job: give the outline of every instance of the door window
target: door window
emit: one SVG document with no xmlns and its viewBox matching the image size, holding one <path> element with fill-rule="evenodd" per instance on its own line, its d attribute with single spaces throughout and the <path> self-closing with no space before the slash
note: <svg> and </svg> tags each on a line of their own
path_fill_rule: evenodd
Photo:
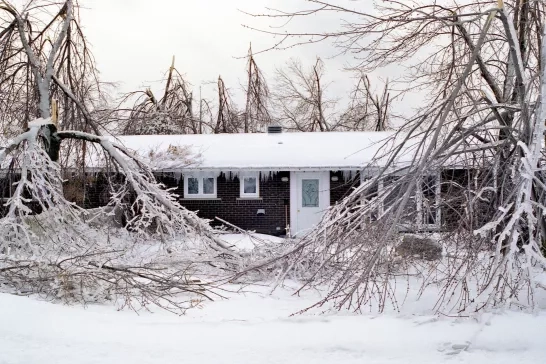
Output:
<svg viewBox="0 0 546 364">
<path fill-rule="evenodd" d="M 302 179 L 302 207 L 319 207 L 319 179 Z"/>
</svg>

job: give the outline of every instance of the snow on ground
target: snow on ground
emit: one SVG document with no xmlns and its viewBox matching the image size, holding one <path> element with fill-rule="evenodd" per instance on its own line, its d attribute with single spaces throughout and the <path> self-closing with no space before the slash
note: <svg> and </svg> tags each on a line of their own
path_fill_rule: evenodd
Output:
<svg viewBox="0 0 546 364">
<path fill-rule="evenodd" d="M 276 237 L 269 235 L 259 234 L 257 233 L 247 234 L 229 233 L 227 234 L 223 234 L 219 237 L 225 241 L 232 246 L 240 250 L 245 251 L 249 251 L 264 243 L 270 242 L 275 243 L 279 243 L 283 242 L 283 238 Z"/>
<path fill-rule="evenodd" d="M 181 317 L 163 312 L 135 314 L 129 311 L 116 311 L 112 306 L 66 306 L 42 301 L 32 298 L 0 294 L 0 364 L 39 363 L 43 364 L 56 363 L 129 363 L 133 364 L 148 363 L 227 363 L 231 364 L 258 363 L 436 363 L 541 363 L 546 356 L 543 334 L 546 323 L 546 312 L 533 316 L 514 312 L 482 317 L 480 321 L 473 319 L 459 319 L 409 314 L 300 316 L 290 317 L 290 314 L 315 301 L 318 293 L 309 291 L 301 297 L 293 296 L 290 288 L 279 289 L 273 296 L 268 295 L 269 287 L 253 286 L 245 288 L 249 293 L 232 297 L 228 300 L 209 303 Z"/>
</svg>

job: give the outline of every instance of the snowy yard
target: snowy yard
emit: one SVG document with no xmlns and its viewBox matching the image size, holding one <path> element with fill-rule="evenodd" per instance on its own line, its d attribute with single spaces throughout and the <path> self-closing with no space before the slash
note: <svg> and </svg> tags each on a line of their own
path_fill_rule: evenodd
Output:
<svg viewBox="0 0 546 364">
<path fill-rule="evenodd" d="M 278 0 L 272 9 L 269 0 L 156 1 L 88 0 L 1 0 L 0 27 L 0 364 L 108 364 L 249 363 L 546 364 L 546 27 L 546 0 L 436 1 Z M 250 232 L 289 236 L 286 240 Z M 95 58 L 92 44 L 104 46 Z"/>
<path fill-rule="evenodd" d="M 203 308 L 191 310 L 187 316 L 180 317 L 163 312 L 137 314 L 127 311 L 118 312 L 111 306 L 70 307 L 41 301 L 31 298 L 0 294 L 0 363 L 102 363 L 162 363 L 393 363 L 543 363 L 546 352 L 542 331 L 546 324 L 546 314 L 530 315 L 511 313 L 483 317 L 481 322 L 471 319 L 436 318 L 432 316 L 407 314 L 304 316 L 288 317 L 317 298 L 309 293 L 300 298 L 292 296 L 288 287 L 269 297 L 267 287 L 249 287 L 251 293 L 233 297 L 229 300 L 205 304 Z"/>
</svg>

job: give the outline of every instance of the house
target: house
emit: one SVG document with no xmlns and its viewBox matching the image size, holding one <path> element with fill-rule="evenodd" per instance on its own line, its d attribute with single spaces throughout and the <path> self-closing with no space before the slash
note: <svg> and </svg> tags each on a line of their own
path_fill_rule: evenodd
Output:
<svg viewBox="0 0 546 364">
<path fill-rule="evenodd" d="M 138 153 L 149 161 L 157 178 L 179 195 L 180 204 L 217 224 L 225 222 L 241 228 L 274 235 L 299 235 L 309 230 L 318 223 L 327 209 L 348 194 L 364 179 L 374 175 L 385 159 L 384 154 L 393 148 L 393 132 L 337 132 L 321 133 L 315 132 L 285 133 L 277 127 L 270 127 L 267 133 L 141 136 L 125 136 L 117 138 L 119 143 Z M 410 160 L 406 153 L 407 161 L 400 160 L 396 163 L 404 163 Z"/>
<path fill-rule="evenodd" d="M 385 165 L 390 153 L 405 135 L 392 132 L 314 132 L 284 133 L 279 127 L 269 127 L 267 133 L 241 134 L 168 135 L 148 135 L 112 137 L 116 142 L 137 153 L 151 166 L 156 178 L 176 194 L 181 205 L 218 225 L 230 225 L 267 234 L 298 236 L 308 231 L 320 221 L 328 207 L 337 203 L 364 181 L 373 178 Z M 404 230 L 438 230 L 458 225 L 464 215 L 466 197 L 462 188 L 472 183 L 472 172 L 468 164 L 458 164 L 456 160 L 452 160 L 434 175 L 428 176 L 417 186 L 415 196 L 399 226 Z M 75 181 L 68 176 L 64 191 L 68 199 L 86 208 L 100 207 L 108 202 L 110 191 L 107 181 L 115 181 L 94 152 L 90 149 L 91 161 L 86 166 L 85 180 Z M 391 166 L 397 170 L 412 162 L 416 143 L 408 143 Z M 17 174 L 0 174 L 0 199 L 6 201 L 11 195 L 13 184 L 17 179 Z M 390 182 L 386 179 L 379 182 L 370 189 L 378 192 Z M 376 213 L 381 214 L 389 203 L 387 198 L 384 204 L 380 203 Z M 486 167 L 478 157 L 476 170 Z M 4 213 L 0 207 L 0 216 Z M 39 213 L 39 208 L 32 208 Z"/>
</svg>

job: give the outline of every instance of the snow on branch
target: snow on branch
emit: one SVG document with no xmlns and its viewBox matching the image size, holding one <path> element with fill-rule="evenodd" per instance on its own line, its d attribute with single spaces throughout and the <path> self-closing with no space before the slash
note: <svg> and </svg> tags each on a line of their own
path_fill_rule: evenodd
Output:
<svg viewBox="0 0 546 364">
<path fill-rule="evenodd" d="M 303 280 L 302 289 L 326 285 L 330 289 L 326 296 L 310 308 L 330 307 L 358 312 L 367 309 L 382 311 L 388 305 L 398 308 L 401 303 L 398 292 L 409 287 L 409 280 L 421 281 L 420 295 L 428 289 L 441 289 L 432 310 L 466 315 L 484 310 L 512 307 L 531 311 L 538 307 L 535 277 L 546 268 L 546 162 L 544 158 L 544 134 L 546 114 L 546 47 L 540 13 L 546 9 L 544 4 L 505 0 L 494 8 L 485 8 L 476 2 L 462 5 L 393 2 L 380 4 L 374 13 L 358 12 L 322 1 L 316 12 L 335 10 L 339 13 L 357 15 L 359 21 L 346 21 L 338 31 L 311 33 L 282 31 L 285 40 L 300 44 L 303 33 L 311 44 L 332 37 L 342 53 L 367 54 L 359 62 L 359 70 L 372 72 L 388 64 L 405 64 L 410 69 L 403 81 L 408 83 L 403 92 L 413 92 L 416 86 L 429 93 L 428 101 L 401 125 L 399 145 L 391 150 L 385 166 L 374 176 L 363 175 L 361 184 L 348 196 L 325 212 L 322 222 L 282 255 L 264 260 L 246 271 L 271 269 L 277 277 Z M 409 253 L 415 244 L 438 251 L 440 256 L 430 261 Z M 409 144 L 415 145 L 409 163 L 400 169 L 394 163 L 396 156 Z M 446 46 L 430 51 L 429 44 L 444 44 L 446 32 L 454 35 Z M 290 18 L 305 15 L 294 11 L 271 15 Z M 427 237 L 428 241 L 416 243 L 408 231 Z M 538 26 L 529 27 L 532 18 Z"/>
<path fill-rule="evenodd" d="M 218 295 L 211 291 L 213 283 L 198 283 L 191 276 L 198 273 L 237 270 L 243 258 L 225 242 L 220 239 L 206 221 L 179 205 L 174 196 L 155 180 L 150 168 L 132 152 L 104 137 L 76 131 L 57 132 L 49 119 L 39 119 L 29 124 L 30 129 L 12 140 L 0 153 L 0 169 L 8 169 L 13 180 L 13 192 L 4 205 L 7 211 L 0 219 L 0 281 L 15 292 L 43 293 L 58 299 L 73 301 L 120 299 L 132 308 L 154 304 L 169 310 L 181 312 L 203 299 L 210 299 Z M 63 181 L 59 164 L 51 159 L 45 147 L 53 140 L 79 139 L 100 145 L 116 168 L 120 183 L 111 187 L 111 195 L 108 205 L 98 211 L 90 212 L 66 200 L 62 190 Z M 119 229 L 110 222 L 119 213 L 127 215 L 127 223 Z M 151 248 L 153 253 L 146 252 Z"/>
</svg>

